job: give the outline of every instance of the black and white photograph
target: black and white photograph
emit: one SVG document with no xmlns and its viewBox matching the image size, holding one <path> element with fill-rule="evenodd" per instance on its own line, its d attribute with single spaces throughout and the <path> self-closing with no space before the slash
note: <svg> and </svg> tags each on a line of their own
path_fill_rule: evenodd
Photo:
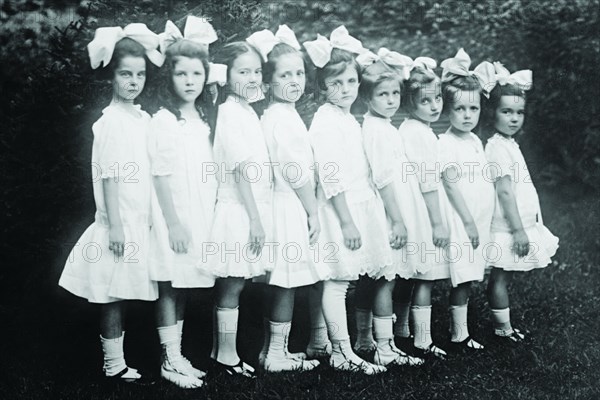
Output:
<svg viewBox="0 0 600 400">
<path fill-rule="evenodd" d="M 2 251 L 0 314 L 2 323 L 0 397 L 6 399 L 541 399 L 596 399 L 600 397 L 600 94 L 600 0 L 202 0 L 4 0 L 0 2 L 0 175 L 2 179 Z"/>
</svg>

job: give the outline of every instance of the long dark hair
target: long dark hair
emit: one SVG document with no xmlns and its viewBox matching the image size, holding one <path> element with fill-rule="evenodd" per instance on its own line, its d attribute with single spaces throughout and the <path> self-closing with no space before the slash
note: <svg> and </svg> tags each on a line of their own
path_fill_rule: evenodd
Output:
<svg viewBox="0 0 600 400">
<path fill-rule="evenodd" d="M 205 71 L 203 92 L 198 97 L 195 102 L 196 107 L 202 120 L 208 124 L 211 130 L 211 141 L 214 134 L 215 120 L 215 109 L 210 92 L 206 87 L 209 71 L 208 53 L 202 45 L 189 40 L 183 39 L 177 41 L 167 48 L 165 56 L 165 62 L 160 71 L 161 76 L 159 80 L 158 101 L 158 106 L 166 109 L 175 115 L 178 120 L 184 120 L 179 109 L 179 105 L 180 101 L 174 90 L 172 74 L 180 56 L 201 60 Z"/>
<path fill-rule="evenodd" d="M 519 97 L 526 101 L 527 99 L 524 90 L 517 85 L 508 84 L 502 85 L 497 84 L 491 92 L 489 98 L 483 102 L 483 106 L 481 117 L 483 138 L 487 141 L 496 132 L 495 127 L 495 114 L 500 102 L 501 96 L 510 96 Z M 523 128 L 512 137 L 516 140 L 519 140 L 523 133 Z"/>
</svg>

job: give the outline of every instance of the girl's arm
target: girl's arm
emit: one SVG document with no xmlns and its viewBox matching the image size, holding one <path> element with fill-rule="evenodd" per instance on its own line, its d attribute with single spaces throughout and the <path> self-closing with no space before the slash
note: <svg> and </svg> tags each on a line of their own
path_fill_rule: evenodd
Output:
<svg viewBox="0 0 600 400">
<path fill-rule="evenodd" d="M 181 223 L 176 212 L 173 201 L 169 182 L 170 176 L 154 176 L 153 180 L 158 200 L 169 231 L 169 242 L 171 249 L 177 253 L 187 253 L 190 235 Z"/>
<path fill-rule="evenodd" d="M 249 179 L 244 173 L 247 169 L 245 168 L 246 162 L 242 162 L 239 166 L 235 168 L 235 177 L 237 184 L 237 188 L 239 192 L 246 211 L 248 215 L 250 228 L 249 239 L 251 250 L 254 254 L 259 255 L 265 242 L 265 233 L 260 220 L 260 217 Z"/>
<path fill-rule="evenodd" d="M 396 199 L 395 190 L 392 183 L 378 190 L 381 196 L 384 204 L 385 209 L 392 222 L 392 236 L 390 239 L 390 245 L 395 249 L 399 249 L 405 246 L 407 241 L 407 232 Z"/>
<path fill-rule="evenodd" d="M 428 212 L 432 229 L 433 239 L 434 245 L 438 247 L 446 247 L 449 242 L 449 234 L 442 222 L 439 201 L 438 190 L 434 190 L 423 193 L 423 196 Z"/>
<path fill-rule="evenodd" d="M 331 202 L 340 222 L 341 227 L 344 239 L 345 246 L 351 250 L 357 250 L 362 246 L 362 242 L 360 234 L 354 223 L 345 198 L 345 193 L 342 192 L 331 197 Z"/>
<path fill-rule="evenodd" d="M 449 200 L 461 219 L 473 247 L 475 250 L 479 245 L 479 236 L 477 228 L 473 218 L 464 200 L 457 183 L 448 178 L 448 171 L 453 170 L 453 176 L 456 176 L 456 170 L 454 167 L 450 167 L 442 172 L 443 183 Z"/>
<path fill-rule="evenodd" d="M 317 202 L 311 182 L 308 182 L 299 188 L 295 189 L 295 191 L 303 206 L 308 216 L 309 236 L 309 242 L 311 246 L 317 241 L 321 229 L 318 217 L 318 209 Z"/>
<path fill-rule="evenodd" d="M 529 251 L 529 241 L 523 227 L 514 192 L 511 178 L 508 174 L 496 180 L 495 185 L 496 191 L 505 216 L 508 221 L 513 237 L 515 253 L 520 257 L 523 257 L 527 255 Z"/>
<path fill-rule="evenodd" d="M 123 256 L 125 239 L 119 207 L 119 189 L 117 179 L 109 178 L 102 179 L 104 199 L 106 206 L 109 225 L 109 248 L 118 257 Z"/>
</svg>

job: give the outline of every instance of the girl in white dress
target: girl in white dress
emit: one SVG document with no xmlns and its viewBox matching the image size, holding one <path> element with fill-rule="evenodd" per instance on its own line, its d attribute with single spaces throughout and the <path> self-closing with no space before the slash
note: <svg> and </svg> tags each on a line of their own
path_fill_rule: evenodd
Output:
<svg viewBox="0 0 600 400">
<path fill-rule="evenodd" d="M 392 126 L 390 118 L 396 113 L 400 105 L 401 89 L 402 81 L 413 60 L 396 52 L 381 48 L 376 55 L 370 52 L 359 55 L 356 60 L 363 66 L 362 77 L 359 93 L 363 101 L 367 104 L 369 111 L 365 114 L 362 129 L 365 151 L 371 167 L 373 180 L 381 195 L 388 218 L 388 228 L 391 232 L 390 240 L 393 248 L 393 261 L 389 276 L 393 278 L 410 279 L 416 272 L 419 265 L 413 254 L 406 253 L 406 243 L 422 241 L 416 236 L 421 232 L 414 217 L 418 204 L 415 200 L 416 194 L 420 194 L 416 177 L 402 178 L 402 163 L 406 161 L 400 137 L 396 129 Z M 423 360 L 418 358 L 410 357 L 396 347 L 394 341 L 392 295 L 396 279 L 388 280 L 380 277 L 379 284 L 383 286 L 373 304 L 373 324 L 376 346 L 374 360 L 378 365 L 403 364 L 420 365 Z"/>
<path fill-rule="evenodd" d="M 259 119 L 249 103 L 264 98 L 261 87 L 262 81 L 261 57 L 257 50 L 246 42 L 233 42 L 224 46 L 216 56 L 215 61 L 227 65 L 227 81 L 224 94 L 219 95 L 225 99 L 219 107 L 216 125 L 214 155 L 219 171 L 219 186 L 217 194 L 217 202 L 210 240 L 207 250 L 212 271 L 217 277 L 216 286 L 215 331 L 211 356 L 215 361 L 215 366 L 229 373 L 255 379 L 254 369 L 239 358 L 236 347 L 239 308 L 239 297 L 247 279 L 263 275 L 272 265 L 272 214 L 271 199 L 272 195 L 270 161 Z"/>
<path fill-rule="evenodd" d="M 96 207 L 95 221 L 83 234 L 71 252 L 59 281 L 59 285 L 76 295 L 85 298 L 90 302 L 101 304 L 100 319 L 100 339 L 104 356 L 103 372 L 116 382 L 141 382 L 141 374 L 126 365 L 123 350 L 124 329 L 123 324 L 123 300 L 156 300 L 158 292 L 156 285 L 150 278 L 148 263 L 148 251 L 151 220 L 151 193 L 152 187 L 146 137 L 148 132 L 150 116 L 133 103 L 144 88 L 146 77 L 146 56 L 155 64 L 160 65 L 163 59 L 156 49 L 159 43 L 158 37 L 143 24 L 131 24 L 123 29 L 119 27 L 104 27 L 96 30 L 94 39 L 88 46 L 92 69 L 102 65 L 111 76 L 113 85 L 113 97 L 110 105 L 103 110 L 103 115 L 92 127 L 94 138 L 92 152 L 93 188 Z"/>
<path fill-rule="evenodd" d="M 179 288 L 206 288 L 214 286 L 214 277 L 203 263 L 202 245 L 208 240 L 213 217 L 217 186 L 216 175 L 207 173 L 207 166 L 214 165 L 212 154 L 211 132 L 207 117 L 212 104 L 206 95 L 202 96 L 209 72 L 208 55 L 208 43 L 217 39 L 216 34 L 209 23 L 191 15 L 186 22 L 186 37 L 194 29 L 199 31 L 206 26 L 205 32 L 212 34 L 203 38 L 194 35 L 194 40 L 186 39 L 171 21 L 167 22 L 165 31 L 161 36 L 161 48 L 165 56 L 159 101 L 161 108 L 152 118 L 148 145 L 157 203 L 153 208 L 153 228 L 151 234 L 150 266 L 152 279 L 158 282 L 159 294 L 156 312 L 157 328 L 162 350 L 161 376 L 182 388 L 197 388 L 202 386 L 205 373 L 193 367 L 181 353 L 181 343 L 185 310 L 186 293 Z M 200 263 L 201 269 L 195 266 Z"/>
<path fill-rule="evenodd" d="M 273 200 L 275 256 L 273 269 L 266 275 L 268 306 L 268 330 L 264 333 L 268 341 L 264 356 L 259 358 L 266 371 L 273 372 L 296 370 L 305 371 L 312 370 L 320 363 L 316 360 L 303 360 L 304 354 L 290 354 L 287 345 L 292 323 L 295 289 L 302 286 L 312 285 L 327 278 L 328 267 L 316 261 L 313 247 L 319 237 L 320 229 L 315 189 L 314 161 L 306 127 L 295 108 L 295 103 L 304 92 L 306 81 L 304 61 L 295 34 L 285 25 L 281 25 L 275 35 L 271 31 L 265 30 L 252 34 L 247 40 L 259 50 L 263 57 L 263 79 L 269 89 L 270 104 L 263 114 L 261 121 L 273 167 L 274 189 Z M 326 328 L 321 308 L 321 290 L 310 294 L 311 315 L 317 328 Z M 316 345 L 313 340 L 309 345 L 309 356 L 313 356 Z"/>
<path fill-rule="evenodd" d="M 492 267 L 488 284 L 488 300 L 491 307 L 496 338 L 511 344 L 521 342 L 525 337 L 521 331 L 512 327 L 510 320 L 508 286 L 513 271 L 527 271 L 548 266 L 558 247 L 558 239 L 544 226 L 538 196 L 519 146 L 514 137 L 520 132 L 524 121 L 526 99 L 524 91 L 532 86 L 532 74 L 530 70 L 522 70 L 511 74 L 499 63 L 494 63 L 498 85 L 491 91 L 489 104 L 491 125 L 495 133 L 486 144 L 485 153 L 490 165 L 489 172 L 495 185 L 497 199 L 491 225 L 491 239 L 492 243 L 487 254 L 488 264 Z"/>
<path fill-rule="evenodd" d="M 319 198 L 321 205 L 319 211 L 322 229 L 319 249 L 324 251 L 319 255 L 330 268 L 332 278 L 324 283 L 323 298 L 323 310 L 333 348 L 329 363 L 334 369 L 356 371 L 371 375 L 386 371 L 385 367 L 369 363 L 357 356 L 352 349 L 348 332 L 345 302 L 349 281 L 357 280 L 361 274 L 379 278 L 382 268 L 391 264 L 391 249 L 388 237 L 383 205 L 371 182 L 369 164 L 364 152 L 360 126 L 349 110 L 357 97 L 360 77 L 360 67 L 356 62 L 354 54 L 366 51 L 360 42 L 350 36 L 342 25 L 333 31 L 329 40 L 319 35 L 317 40 L 303 43 L 317 69 L 317 87 L 324 95 L 327 101 L 317 111 L 310 127 L 309 134 L 319 172 Z"/>
<path fill-rule="evenodd" d="M 486 263 L 485 252 L 489 244 L 489 233 L 495 201 L 493 185 L 485 174 L 487 164 L 481 140 L 471 131 L 478 125 L 481 108 L 481 97 L 483 90 L 496 80 L 493 65 L 486 61 L 477 66 L 474 71 L 468 71 L 472 60 L 461 48 L 454 57 L 443 61 L 442 88 L 444 99 L 444 110 L 449 117 L 451 125 L 446 132 L 439 137 L 440 161 L 444 190 L 449 202 L 443 200 L 442 204 L 450 206 L 444 214 L 450 231 L 449 260 L 452 286 L 449 301 L 451 342 L 454 346 L 470 349 L 483 349 L 482 345 L 470 337 L 467 322 L 467 308 L 471 282 L 483 280 Z"/>
<path fill-rule="evenodd" d="M 422 242 L 418 242 L 410 252 L 414 252 L 418 255 L 421 265 L 420 270 L 427 272 L 414 274 L 414 285 L 411 310 L 414 326 L 414 347 L 424 355 L 430 355 L 441 358 L 446 357 L 446 352 L 434 344 L 431 335 L 431 292 L 434 281 L 450 278 L 447 251 L 449 240 L 448 228 L 444 222 L 441 190 L 437 139 L 429 124 L 438 120 L 443 106 L 440 80 L 432 70 L 437 66 L 433 59 L 423 57 L 415 59 L 409 78 L 404 86 L 403 102 L 410 115 L 399 127 L 399 133 L 403 141 L 408 163 L 403 169 L 405 176 L 413 175 L 417 177 L 421 194 L 417 194 L 417 200 L 421 205 L 418 209 L 419 214 L 414 217 L 418 220 L 418 229 L 422 230 Z M 407 321 L 402 321 L 401 325 L 407 325 Z"/>
</svg>

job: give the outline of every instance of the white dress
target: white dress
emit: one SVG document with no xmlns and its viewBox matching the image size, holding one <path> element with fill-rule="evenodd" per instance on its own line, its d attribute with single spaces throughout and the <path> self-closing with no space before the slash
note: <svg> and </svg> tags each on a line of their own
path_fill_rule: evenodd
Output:
<svg viewBox="0 0 600 400">
<path fill-rule="evenodd" d="M 319 108 L 315 115 L 309 131 L 309 135 L 319 175 L 318 197 L 320 205 L 319 212 L 322 229 L 318 245 L 321 259 L 329 266 L 331 279 L 340 280 L 355 280 L 364 273 L 375 278 L 384 277 L 389 280 L 396 278 L 393 268 L 384 268 L 392 265 L 392 259 L 384 207 L 370 178 L 370 167 L 364 151 L 360 125 L 350 113 L 345 113 L 337 106 L 327 103 Z M 331 197 L 343 192 L 352 218 L 361 236 L 362 245 L 359 249 L 352 251 L 345 246 L 339 219 L 332 205 Z"/>
<path fill-rule="evenodd" d="M 146 145 L 150 116 L 137 106 L 139 117 L 134 116 L 118 106 L 111 104 L 103 110 L 103 115 L 92 127 L 94 138 L 92 152 L 93 189 L 96 208 L 95 221 L 86 230 L 72 249 L 59 281 L 59 285 L 76 295 L 85 298 L 92 303 L 108 303 L 125 299 L 148 300 L 155 300 L 158 294 L 157 285 L 150 279 L 148 261 L 148 250 L 151 219 L 151 182 L 150 169 Z M 103 187 L 103 179 L 114 179 L 118 181 L 118 198 L 119 210 L 125 238 L 124 255 L 117 258 L 109 248 L 109 227 Z"/>
<path fill-rule="evenodd" d="M 251 278 L 263 275 L 266 271 L 271 269 L 274 257 L 274 245 L 272 235 L 272 172 L 267 148 L 259 119 L 251 107 L 230 96 L 219 108 L 217 120 L 214 147 L 214 155 L 218 169 L 219 187 L 217 193 L 217 201 L 210 239 L 210 248 L 207 253 L 213 274 L 219 277 L 236 277 Z M 265 245 L 259 255 L 252 254 L 249 242 L 249 219 L 235 180 L 234 169 L 244 163 L 263 228 L 266 234 Z"/>
<path fill-rule="evenodd" d="M 328 278 L 328 267 L 318 260 L 315 247 L 309 245 L 309 235 L 306 212 L 295 190 L 309 183 L 315 189 L 315 180 L 314 161 L 307 130 L 302 120 L 292 104 L 273 103 L 264 112 L 261 121 L 273 167 L 274 188 L 273 197 L 274 232 L 273 236 L 276 244 L 273 270 L 267 276 L 267 283 L 286 288 L 290 288 L 310 285 Z"/>
<path fill-rule="evenodd" d="M 408 118 L 403 121 L 398 130 L 402 140 L 408 161 L 402 170 L 406 177 L 414 175 L 418 180 L 421 196 L 416 196 L 419 205 L 417 209 L 418 213 L 415 217 L 421 231 L 419 237 L 423 242 L 417 243 L 416 247 L 425 273 L 415 274 L 412 278 L 424 280 L 437 280 L 450 278 L 450 273 L 448 259 L 448 248 L 437 247 L 433 244 L 431 224 L 425 201 L 422 194 L 433 191 L 437 191 L 440 204 L 441 220 L 445 221 L 444 212 L 448 207 L 441 202 L 446 201 L 445 195 L 439 195 L 444 190 L 441 181 L 440 168 L 438 152 L 438 141 L 436 136 L 429 126 L 417 120 Z"/>
<path fill-rule="evenodd" d="M 513 238 L 508 220 L 505 216 L 501 203 L 497 199 L 491 226 L 491 238 L 492 244 L 487 251 L 488 265 L 510 271 L 527 271 L 537 268 L 543 268 L 549 264 L 558 247 L 558 238 L 551 233 L 543 224 L 538 196 L 519 146 L 513 138 L 506 138 L 499 134 L 495 134 L 488 142 L 485 149 L 486 156 L 489 163 L 488 172 L 492 182 L 506 175 L 511 176 L 512 184 L 521 221 L 530 243 L 530 252 L 524 257 L 518 257 L 513 250 Z"/>
<path fill-rule="evenodd" d="M 448 170 L 448 178 L 456 184 L 473 219 L 477 228 L 479 236 L 479 245 L 477 249 L 473 248 L 460 217 L 448 199 L 441 203 L 449 207 L 444 214 L 450 231 L 449 257 L 451 280 L 453 286 L 466 282 L 483 280 L 486 264 L 486 253 L 490 245 L 490 227 L 495 204 L 495 193 L 494 186 L 486 175 L 487 162 L 481 140 L 472 132 L 465 138 L 459 137 L 449 131 L 439 136 L 439 149 L 441 168 L 442 172 Z"/>
<path fill-rule="evenodd" d="M 148 148 L 151 164 L 151 172 L 153 176 L 167 176 L 174 207 L 180 222 L 190 235 L 190 240 L 187 253 L 176 254 L 170 247 L 168 229 L 155 192 L 153 198 L 153 227 L 151 232 L 150 267 L 152 279 L 158 281 L 171 281 L 172 286 L 178 288 L 212 287 L 214 283 L 214 277 L 208 267 L 204 248 L 208 240 L 213 219 L 217 188 L 216 165 L 213 159 L 209 125 L 200 119 L 184 120 L 178 121 L 175 115 L 163 108 L 154 115 L 151 122 Z"/>
<path fill-rule="evenodd" d="M 423 201 L 416 174 L 407 174 L 404 169 L 408 162 L 400 134 L 393 126 L 389 118 L 383 118 L 367 113 L 364 118 L 362 129 L 365 151 L 370 163 L 374 183 L 379 190 L 392 183 L 394 189 L 397 203 L 408 234 L 407 244 L 401 249 L 392 251 L 394 272 L 402 278 L 407 279 L 412 278 L 415 274 L 427 272 L 430 267 L 420 261 L 421 256 L 419 252 L 420 244 L 431 240 L 431 236 L 424 235 L 423 225 L 428 224 L 429 220 L 423 220 L 422 216 L 427 214 L 427 210 Z M 391 221 L 388 217 L 388 227 L 391 232 Z"/>
</svg>

